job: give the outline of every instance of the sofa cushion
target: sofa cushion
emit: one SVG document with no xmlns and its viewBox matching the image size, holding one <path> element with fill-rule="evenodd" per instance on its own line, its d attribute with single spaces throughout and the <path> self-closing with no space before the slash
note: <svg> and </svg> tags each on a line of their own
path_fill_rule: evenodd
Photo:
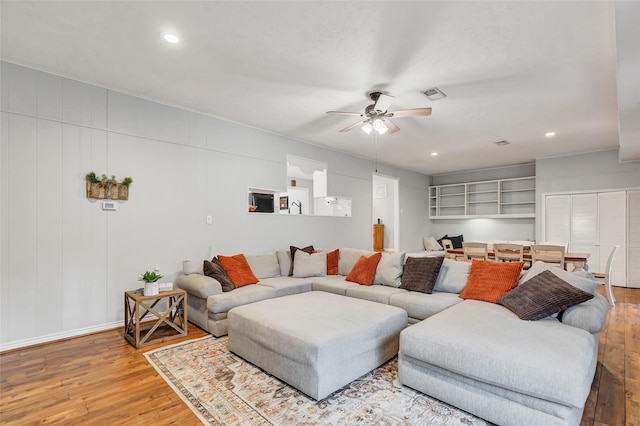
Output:
<svg viewBox="0 0 640 426">
<path fill-rule="evenodd" d="M 257 283 L 259 280 L 253 273 L 244 255 L 242 254 L 238 254 L 231 256 L 226 256 L 218 255 L 218 258 L 224 269 L 236 288 L 247 285 Z"/>
<path fill-rule="evenodd" d="M 175 286 L 188 292 L 189 294 L 202 299 L 206 299 L 210 296 L 223 293 L 221 285 L 218 281 L 208 276 L 197 274 L 192 274 L 188 275 L 179 275 L 174 282 Z"/>
<path fill-rule="evenodd" d="M 329 252 L 327 252 L 327 268 L 326 275 L 338 275 L 339 248 Z"/>
<path fill-rule="evenodd" d="M 247 285 L 235 289 L 234 291 L 218 294 L 207 298 L 207 310 L 212 313 L 220 313 L 227 312 L 234 307 L 244 305 L 266 299 L 275 297 L 276 291 L 274 288 L 261 285 Z"/>
<path fill-rule="evenodd" d="M 203 275 L 216 279 L 220 283 L 223 292 L 232 291 L 235 287 L 233 283 L 227 274 L 224 268 L 218 259 L 214 257 L 211 261 L 205 260 L 203 262 Z"/>
<path fill-rule="evenodd" d="M 290 250 L 280 250 L 276 252 L 277 259 L 280 267 L 280 276 L 284 277 L 292 275 L 293 271 L 293 264 L 291 258 L 291 254 Z"/>
<path fill-rule="evenodd" d="M 339 275 L 347 276 L 355 264 L 361 256 L 368 257 L 375 253 L 372 251 L 361 250 L 352 248 L 341 248 L 339 254 L 339 264 L 338 262 Z"/>
<path fill-rule="evenodd" d="M 377 266 L 374 279 L 373 284 L 379 284 L 398 288 L 401 283 L 401 277 L 403 273 L 403 265 L 405 256 L 405 252 L 382 252 L 381 258 Z"/>
<path fill-rule="evenodd" d="M 380 285 L 365 286 L 360 285 L 352 287 L 346 289 L 346 296 L 364 300 L 385 304 L 389 304 L 389 300 L 392 295 L 402 293 L 406 293 L 406 290 L 388 286 Z"/>
<path fill-rule="evenodd" d="M 605 325 L 607 315 L 609 307 L 608 301 L 600 294 L 595 294 L 593 298 L 587 301 L 571 307 L 563 311 L 559 316 L 562 323 L 583 329 L 593 334 L 599 333 Z"/>
<path fill-rule="evenodd" d="M 547 270 L 540 273 L 497 299 L 497 303 L 501 304 L 516 314 L 521 320 L 538 320 L 593 298 L 592 294 L 583 291 L 566 282 Z"/>
<path fill-rule="evenodd" d="M 194 274 L 203 274 L 203 263 L 200 261 L 187 260 L 183 261 L 183 272 L 185 275 Z"/>
<path fill-rule="evenodd" d="M 346 295 L 346 289 L 353 287 L 359 287 L 360 285 L 355 283 L 346 281 L 344 276 L 340 275 L 334 275 L 336 276 L 316 277 L 311 278 L 312 282 L 312 289 L 315 291 L 324 291 L 330 293 L 338 294 L 344 296 Z"/>
<path fill-rule="evenodd" d="M 446 309 L 463 301 L 456 293 L 435 292 L 428 294 L 410 291 L 396 294 L 392 294 L 389 298 L 389 304 L 403 309 L 407 312 L 409 317 L 416 320 L 422 320 L 438 313 Z"/>
<path fill-rule="evenodd" d="M 588 278 L 581 274 L 576 274 L 566 271 L 559 267 L 552 264 L 547 263 L 537 260 L 520 280 L 519 285 L 524 283 L 538 274 L 546 270 L 551 272 L 563 280 L 576 287 L 586 292 L 593 294 L 600 285 L 597 281 Z"/>
<path fill-rule="evenodd" d="M 469 271 L 471 266 L 471 262 L 461 262 L 445 258 L 442 264 L 434 287 L 434 291 L 448 292 L 458 294 L 462 292 L 468 280 Z"/>
<path fill-rule="evenodd" d="M 257 285 L 269 287 L 275 290 L 273 297 L 278 297 L 312 291 L 312 283 L 311 278 L 278 277 L 273 277 L 258 281 L 260 282 Z"/>
<path fill-rule="evenodd" d="M 425 293 L 432 293 L 440 269 L 444 259 L 443 257 L 421 257 L 419 258 L 409 257 L 405 264 L 400 288 L 410 291 L 415 291 Z"/>
<path fill-rule="evenodd" d="M 460 297 L 464 299 L 473 299 L 493 303 L 502 295 L 513 289 L 517 285 L 524 262 L 498 262 L 473 259 L 471 265 L 468 282 L 463 291 L 461 292 Z"/>
<path fill-rule="evenodd" d="M 319 252 L 310 254 L 300 250 L 296 255 L 293 262 L 294 265 L 293 270 L 293 277 L 300 278 L 322 276 L 326 276 L 327 264 L 327 256 L 326 252 Z"/>
<path fill-rule="evenodd" d="M 474 300 L 466 300 L 402 331 L 399 357 L 408 357 L 428 365 L 432 365 L 455 374 L 522 394 L 574 407 L 582 407 L 589 393 L 596 368 L 598 343 L 594 336 L 583 330 L 565 325 L 550 317 L 537 321 L 523 321 L 503 306 Z"/>
<path fill-rule="evenodd" d="M 280 276 L 280 267 L 276 253 L 267 253 L 269 254 L 253 255 L 245 255 L 246 259 L 252 271 L 257 278 L 261 280 L 267 278 Z"/>
<path fill-rule="evenodd" d="M 345 279 L 349 281 L 368 286 L 372 285 L 378 264 L 381 258 L 381 253 L 375 253 L 368 257 L 362 256 L 359 259 L 355 264 Z"/>
</svg>

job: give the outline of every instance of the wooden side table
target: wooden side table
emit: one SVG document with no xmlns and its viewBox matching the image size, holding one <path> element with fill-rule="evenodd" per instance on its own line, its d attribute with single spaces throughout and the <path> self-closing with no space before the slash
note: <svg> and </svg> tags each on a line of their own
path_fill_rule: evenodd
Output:
<svg viewBox="0 0 640 426">
<path fill-rule="evenodd" d="M 125 316 L 124 327 L 124 336 L 134 347 L 139 348 L 154 343 L 159 343 L 180 337 L 187 336 L 188 331 L 186 302 L 187 294 L 184 290 L 176 289 L 168 291 L 163 291 L 153 296 L 144 296 L 142 292 L 128 291 L 124 293 Z M 168 299 L 169 308 L 164 312 L 160 312 L 154 308 L 161 299 Z M 156 318 L 143 322 L 147 314 L 153 314 Z"/>
</svg>

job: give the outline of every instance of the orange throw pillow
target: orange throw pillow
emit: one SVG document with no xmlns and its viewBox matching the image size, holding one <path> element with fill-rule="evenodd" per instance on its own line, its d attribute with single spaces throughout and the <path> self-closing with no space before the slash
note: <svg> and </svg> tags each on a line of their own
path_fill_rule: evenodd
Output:
<svg viewBox="0 0 640 426">
<path fill-rule="evenodd" d="M 223 256 L 219 255 L 217 256 L 225 271 L 236 288 L 250 284 L 255 284 L 259 281 L 252 271 L 244 255 L 242 254 L 238 254 L 233 256 Z"/>
<path fill-rule="evenodd" d="M 368 257 L 361 256 L 357 262 L 354 265 L 345 279 L 349 281 L 364 285 L 371 286 L 373 282 L 378 264 L 381 258 L 381 253 L 376 253 Z"/>
<path fill-rule="evenodd" d="M 338 275 L 339 248 L 334 250 L 335 251 L 327 252 L 327 269 L 326 274 L 329 275 Z"/>
<path fill-rule="evenodd" d="M 500 296 L 508 292 L 517 286 L 518 281 L 524 262 L 497 262 L 485 260 L 479 260 L 473 259 L 470 269 L 468 281 L 464 289 L 458 297 L 465 299 L 471 299 L 495 303 Z"/>
</svg>

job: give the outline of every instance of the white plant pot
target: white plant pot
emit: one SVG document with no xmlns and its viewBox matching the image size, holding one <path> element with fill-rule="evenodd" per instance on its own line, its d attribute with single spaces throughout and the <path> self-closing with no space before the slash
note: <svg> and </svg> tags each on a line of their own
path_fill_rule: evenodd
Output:
<svg viewBox="0 0 640 426">
<path fill-rule="evenodd" d="M 158 295 L 159 291 L 158 283 L 156 282 L 146 282 L 144 286 L 144 296 L 151 296 Z"/>
</svg>

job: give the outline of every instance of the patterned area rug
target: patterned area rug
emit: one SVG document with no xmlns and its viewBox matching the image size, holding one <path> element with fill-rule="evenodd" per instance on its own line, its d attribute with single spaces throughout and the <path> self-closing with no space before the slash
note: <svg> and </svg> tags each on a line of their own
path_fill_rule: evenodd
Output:
<svg viewBox="0 0 640 426">
<path fill-rule="evenodd" d="M 401 385 L 397 380 L 397 357 L 319 402 L 315 401 L 252 364 L 245 361 L 228 350 L 228 338 L 206 337 L 158 349 L 145 353 L 148 360 L 192 410 L 207 425 L 302 425 L 309 426 L 334 425 L 488 425 L 483 420 Z"/>
</svg>

